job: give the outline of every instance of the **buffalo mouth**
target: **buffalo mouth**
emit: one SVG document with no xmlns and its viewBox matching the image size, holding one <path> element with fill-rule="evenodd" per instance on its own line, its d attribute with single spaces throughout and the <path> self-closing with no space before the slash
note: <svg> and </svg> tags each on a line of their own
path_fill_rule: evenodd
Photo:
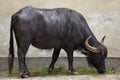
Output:
<svg viewBox="0 0 120 80">
<path fill-rule="evenodd" d="M 98 68 L 97 72 L 100 74 L 103 74 L 107 71 L 104 69 L 100 70 L 102 69 L 99 70 Z"/>
</svg>

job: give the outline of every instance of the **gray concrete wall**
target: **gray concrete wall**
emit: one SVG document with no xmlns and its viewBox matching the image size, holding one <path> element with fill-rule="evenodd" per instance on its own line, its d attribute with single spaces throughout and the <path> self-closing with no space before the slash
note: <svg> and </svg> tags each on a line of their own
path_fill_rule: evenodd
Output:
<svg viewBox="0 0 120 80">
<path fill-rule="evenodd" d="M 119 54 L 120 48 L 120 11 L 120 0 L 49 0 L 51 1 L 47 0 L 0 0 L 0 57 L 5 57 L 8 55 L 9 37 L 10 19 L 11 15 L 13 14 L 20 9 L 28 5 L 30 5 L 34 7 L 41 8 L 49 8 L 64 7 L 73 9 L 83 14 L 87 20 L 88 23 L 91 29 L 94 33 L 98 40 L 100 41 L 103 36 L 106 35 L 105 44 L 108 48 L 109 54 L 108 56 L 118 57 L 119 56 L 120 58 L 120 52 Z M 28 52 L 27 56 L 37 57 L 39 56 L 46 57 L 50 57 L 52 52 L 52 51 L 39 50 L 31 46 Z M 79 53 L 81 52 L 75 52 L 75 54 L 74 55 L 78 57 L 79 56 L 84 56 Z M 66 56 L 65 52 L 63 51 L 62 51 L 60 56 Z M 15 47 L 16 49 L 16 46 Z"/>
<path fill-rule="evenodd" d="M 49 67 L 49 65 L 51 61 L 51 57 L 30 57 L 26 59 L 26 61 L 28 68 L 34 68 L 45 67 Z M 106 68 L 108 69 L 112 69 L 112 68 L 116 69 L 120 69 L 120 58 L 114 57 L 110 57 L 106 59 Z M 85 57 L 75 57 L 74 60 L 73 64 L 75 68 L 80 67 L 89 67 L 89 65 L 88 65 Z M 68 68 L 68 62 L 66 57 L 60 57 L 57 61 L 55 65 L 55 66 L 59 67 L 60 66 Z M 0 57 L 0 71 L 8 71 L 8 67 L 7 58 L 6 57 L 2 57 L 1 59 Z M 14 63 L 14 70 L 18 70 L 18 60 L 19 59 L 15 58 Z"/>
</svg>

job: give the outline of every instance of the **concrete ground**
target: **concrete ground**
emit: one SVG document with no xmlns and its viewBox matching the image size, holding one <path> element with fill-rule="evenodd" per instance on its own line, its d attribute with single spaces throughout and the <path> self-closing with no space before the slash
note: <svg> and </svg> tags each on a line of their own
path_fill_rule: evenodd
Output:
<svg viewBox="0 0 120 80">
<path fill-rule="evenodd" d="M 116 74 L 118 75 L 104 75 L 92 76 L 84 75 L 80 76 L 82 75 L 70 76 L 52 76 L 42 77 L 36 76 L 38 77 L 33 77 L 22 79 L 18 77 L 8 77 L 4 78 L 0 77 L 0 80 L 120 80 L 120 74 Z"/>
</svg>

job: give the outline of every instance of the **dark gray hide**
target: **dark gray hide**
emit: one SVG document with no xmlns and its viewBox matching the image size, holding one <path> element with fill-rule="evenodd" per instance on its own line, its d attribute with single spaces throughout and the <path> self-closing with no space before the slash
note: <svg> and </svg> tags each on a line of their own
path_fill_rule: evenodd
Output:
<svg viewBox="0 0 120 80">
<path fill-rule="evenodd" d="M 9 61 L 9 72 L 11 73 L 13 66 L 14 53 L 13 40 L 13 32 L 14 30 L 15 37 L 17 42 L 18 50 L 19 70 L 20 68 L 21 77 L 26 77 L 30 75 L 30 73 L 27 68 L 25 61 L 25 56 L 30 45 L 31 44 L 36 47 L 40 49 L 50 49 L 54 48 L 53 56 L 52 57 L 52 61 L 49 67 L 49 72 L 53 71 L 54 65 L 59 55 L 60 50 L 63 49 L 66 51 L 68 60 L 69 68 L 70 72 L 74 75 L 75 71 L 73 67 L 73 51 L 77 49 L 79 50 L 84 49 L 84 52 L 81 52 L 86 55 L 88 60 L 89 64 L 93 65 L 98 71 L 100 73 L 104 73 L 105 71 L 105 58 L 107 55 L 107 51 L 106 47 L 97 41 L 97 40 L 91 31 L 86 21 L 83 16 L 79 13 L 73 10 L 64 8 L 48 9 L 39 9 L 31 7 L 25 7 L 13 15 L 11 20 L 10 37 L 10 41 L 9 58 L 8 63 Z M 93 49 L 96 48 L 97 50 L 97 52 Z M 91 38 L 88 37 L 91 36 Z M 86 41 L 86 45 L 85 43 Z"/>
</svg>

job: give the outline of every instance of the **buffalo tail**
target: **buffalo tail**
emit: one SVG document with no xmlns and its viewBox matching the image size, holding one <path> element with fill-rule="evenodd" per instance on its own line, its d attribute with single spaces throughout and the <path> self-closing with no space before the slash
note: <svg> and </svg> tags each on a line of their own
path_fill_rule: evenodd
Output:
<svg viewBox="0 0 120 80">
<path fill-rule="evenodd" d="M 9 73 L 11 74 L 12 72 L 13 67 L 14 55 L 14 42 L 13 35 L 13 31 L 12 27 L 13 29 L 12 23 L 11 21 L 10 33 L 10 37 L 9 46 L 10 44 L 9 49 L 8 62 Z"/>
</svg>

